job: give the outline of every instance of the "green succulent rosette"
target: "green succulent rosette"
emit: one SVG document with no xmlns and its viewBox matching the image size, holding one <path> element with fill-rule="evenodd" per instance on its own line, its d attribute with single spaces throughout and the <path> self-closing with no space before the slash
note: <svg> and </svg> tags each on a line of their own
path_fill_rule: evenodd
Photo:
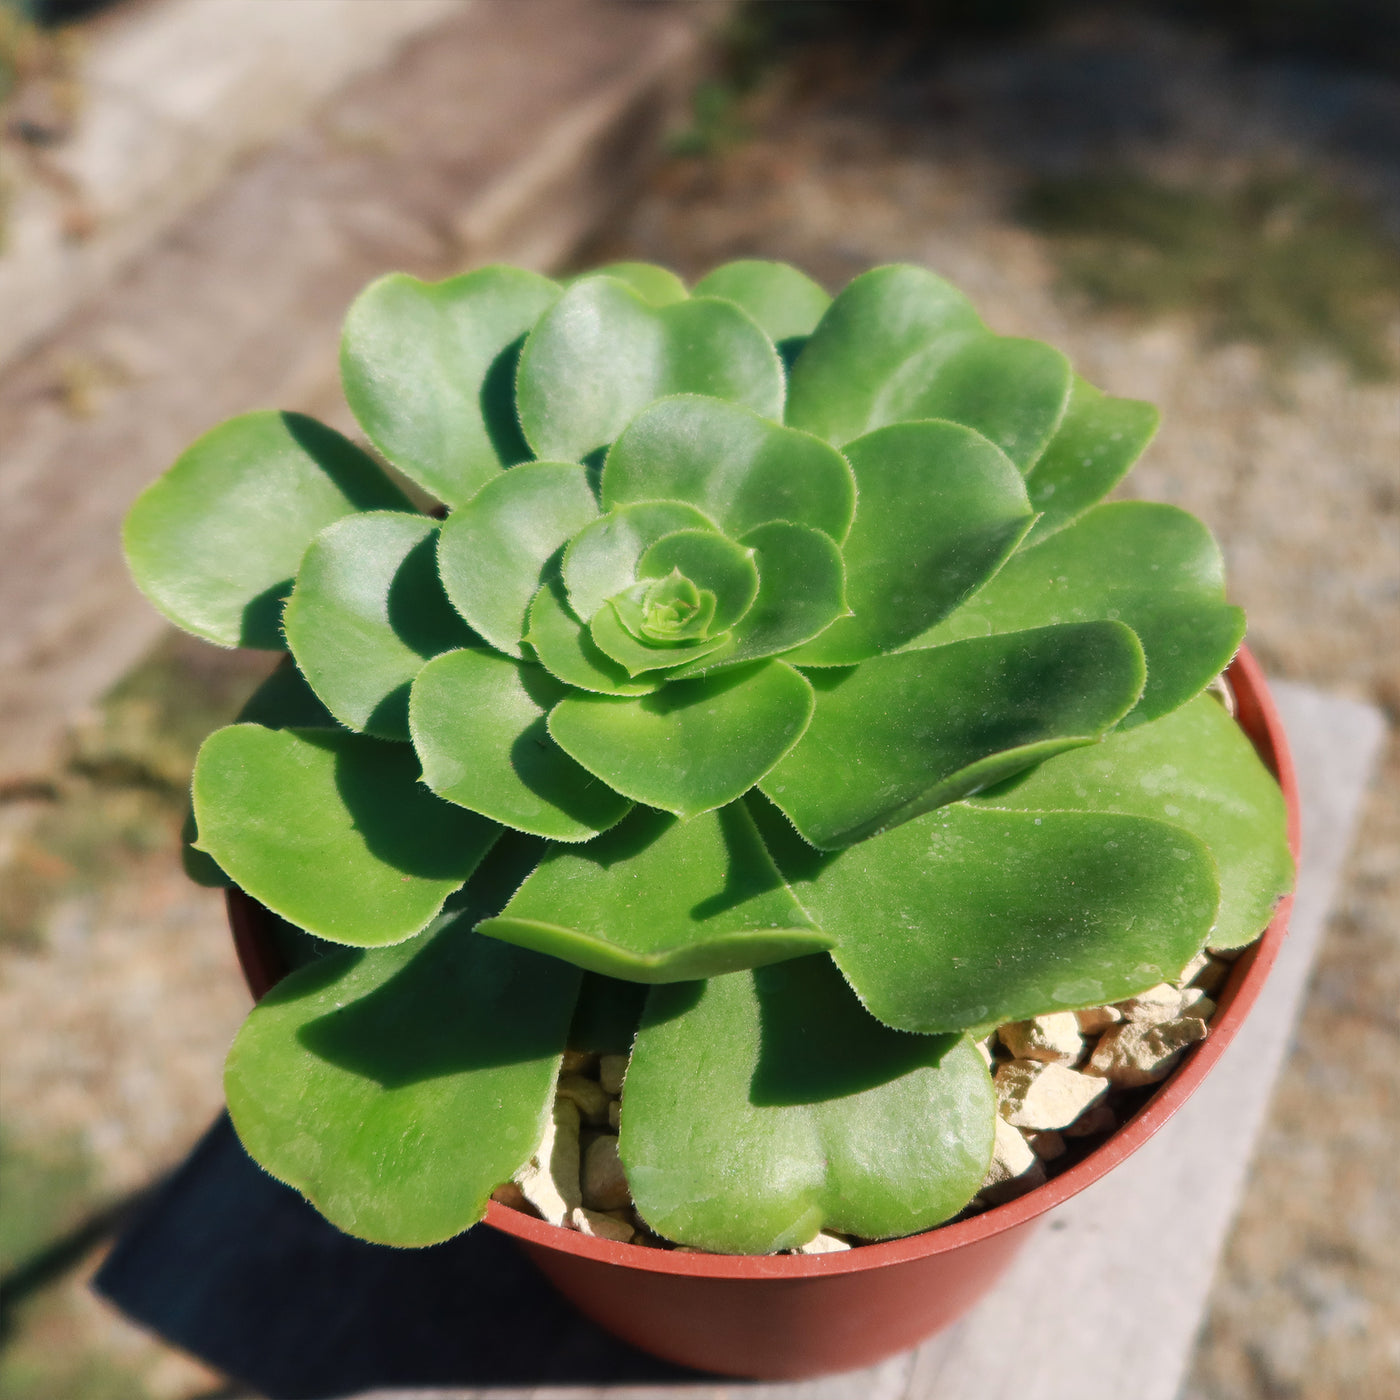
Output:
<svg viewBox="0 0 1400 1400">
<path fill-rule="evenodd" d="M 348 313 L 341 354 L 346 398 L 376 456 L 306 417 L 255 412 L 209 432 L 135 503 L 125 532 L 133 576 L 167 618 L 212 642 L 291 651 L 237 723 L 209 736 L 194 771 L 189 860 L 198 879 L 238 883 L 314 953 L 254 1009 L 231 1051 L 226 1082 L 234 1122 L 253 1156 L 348 1232 L 387 1243 L 425 1245 L 466 1229 L 540 1142 L 565 1046 L 631 1050 L 620 1143 L 638 1211 L 662 1235 L 709 1249 L 762 1252 L 798 1245 L 823 1226 L 874 1239 L 910 1233 L 955 1215 L 981 1184 L 992 1147 L 995 1095 L 969 1030 L 1126 997 L 1176 974 L 1203 946 L 1240 946 L 1256 937 L 1292 878 L 1279 789 L 1207 687 L 1237 650 L 1244 616 L 1225 600 L 1221 555 L 1203 525 L 1172 505 L 1102 501 L 1152 437 L 1154 410 L 1091 388 L 1052 347 L 990 332 L 955 288 L 919 267 L 878 267 L 831 298 L 795 268 L 747 261 L 716 269 L 690 292 L 665 269 L 624 263 L 564 284 L 500 266 L 430 285 L 397 273 L 370 285 Z"/>
</svg>

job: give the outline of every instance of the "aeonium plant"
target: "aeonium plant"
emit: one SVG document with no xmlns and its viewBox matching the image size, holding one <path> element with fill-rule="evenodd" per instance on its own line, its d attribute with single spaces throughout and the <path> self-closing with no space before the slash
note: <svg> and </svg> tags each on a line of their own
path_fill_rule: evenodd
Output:
<svg viewBox="0 0 1400 1400">
<path fill-rule="evenodd" d="M 834 299 L 790 266 L 740 261 L 687 288 L 663 268 L 623 263 L 565 284 L 500 266 L 431 284 L 397 273 L 370 285 L 349 311 L 341 350 L 345 396 L 375 455 L 295 413 L 251 413 L 212 430 L 139 498 L 125 528 L 132 573 L 168 619 L 217 644 L 291 651 L 238 722 L 209 736 L 193 774 L 193 870 L 236 885 L 279 916 L 299 965 L 252 1011 L 229 1056 L 226 1088 L 234 1124 L 251 1154 L 345 1231 L 374 1241 L 421 1246 L 460 1233 L 541 1144 L 565 1048 L 629 1050 L 618 1143 L 637 1212 L 659 1236 L 704 1249 L 759 1253 L 800 1246 L 822 1228 L 878 1240 L 927 1228 L 959 1212 L 982 1182 L 992 1150 L 997 1098 L 973 1038 L 1002 1023 L 1126 998 L 1177 974 L 1204 946 L 1236 948 L 1256 938 L 1291 878 L 1280 793 L 1208 687 L 1237 650 L 1245 619 L 1224 597 L 1221 558 L 1205 527 L 1173 505 L 1100 500 L 1125 474 L 1156 427 L 1150 406 L 1100 394 L 1051 346 L 992 333 L 951 285 L 916 266 L 882 267 L 856 278 Z"/>
</svg>

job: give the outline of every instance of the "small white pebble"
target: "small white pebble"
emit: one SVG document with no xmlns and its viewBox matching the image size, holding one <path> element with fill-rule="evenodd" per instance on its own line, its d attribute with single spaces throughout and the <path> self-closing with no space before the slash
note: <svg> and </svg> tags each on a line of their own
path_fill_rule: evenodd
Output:
<svg viewBox="0 0 1400 1400">
<path fill-rule="evenodd" d="M 1168 983 L 1161 983 L 1141 993 L 1117 1003 L 1126 1021 L 1141 1024 L 1154 1024 L 1174 1020 L 1181 1014 L 1182 991 Z"/>
<path fill-rule="evenodd" d="M 614 1097 L 619 1096 L 622 1092 L 624 1078 L 630 1056 L 623 1054 L 605 1054 L 599 1058 L 599 1081 L 605 1092 Z"/>
<path fill-rule="evenodd" d="M 1123 1013 L 1114 1006 L 1100 1006 L 1082 1009 L 1074 1013 L 1078 1027 L 1082 1034 L 1089 1036 L 1098 1035 L 1111 1025 L 1121 1022 L 1123 1018 Z"/>
<path fill-rule="evenodd" d="M 571 1211 L 568 1222 L 570 1227 L 585 1235 L 629 1244 L 636 1233 L 630 1223 L 611 1214 L 580 1207 Z"/>
<path fill-rule="evenodd" d="M 1172 985 L 1182 989 L 1188 986 L 1197 975 L 1210 965 L 1211 960 L 1207 952 L 1201 951 L 1183 968 L 1176 978 L 1172 979 Z"/>
<path fill-rule="evenodd" d="M 530 1161 L 517 1172 L 514 1179 L 528 1202 L 550 1223 L 563 1226 L 571 1210 L 582 1204 L 580 1184 L 579 1110 L 570 1099 L 556 1099 L 542 1139 Z"/>
<path fill-rule="evenodd" d="M 851 1248 L 849 1241 L 835 1234 L 827 1232 L 819 1232 L 814 1238 L 796 1249 L 795 1253 L 805 1255 L 818 1255 L 846 1251 Z"/>
<path fill-rule="evenodd" d="M 1071 1011 L 1044 1015 L 1029 1020 L 1007 1023 L 999 1028 L 998 1037 L 1014 1058 L 1071 1065 L 1078 1061 L 1084 1050 L 1084 1043 L 1076 1016 Z"/>
<path fill-rule="evenodd" d="M 582 1202 L 592 1210 L 605 1211 L 624 1208 L 631 1203 L 630 1192 L 623 1167 L 619 1158 L 617 1137 L 603 1134 L 590 1143 L 584 1155 L 582 1173 Z"/>
<path fill-rule="evenodd" d="M 994 1068 L 995 1061 L 991 1044 L 993 1037 L 989 1036 L 974 1042 L 974 1046 L 989 1069 Z"/>
<path fill-rule="evenodd" d="M 1200 987 L 1188 987 L 1183 991 L 1181 1014 L 1197 1018 L 1209 1022 L 1217 1009 L 1215 1001 L 1211 998 Z"/>
<path fill-rule="evenodd" d="M 1214 958 L 1207 960 L 1206 966 L 1197 972 L 1193 978 L 1191 985 L 1200 989 L 1210 996 L 1215 997 L 1228 981 L 1231 969 L 1230 963 Z"/>
<path fill-rule="evenodd" d="M 560 1076 L 556 1091 L 559 1097 L 573 1101 L 577 1106 L 583 1122 L 591 1126 L 602 1126 L 607 1120 L 610 1098 L 598 1081 L 578 1074 Z"/>
<path fill-rule="evenodd" d="M 1036 1061 L 1013 1061 L 998 1068 L 995 1078 L 1001 1116 L 1013 1126 L 1039 1131 L 1064 1128 L 1107 1092 L 1107 1083 L 1061 1065 Z"/>
<path fill-rule="evenodd" d="M 1119 1087 L 1137 1087 L 1157 1082 L 1166 1077 L 1185 1048 L 1208 1037 L 1208 1027 L 1205 1020 L 1193 1016 L 1167 1022 L 1147 1024 L 1129 1022 L 1109 1030 L 1101 1038 L 1086 1068 L 1086 1075 L 1101 1077 Z"/>
</svg>

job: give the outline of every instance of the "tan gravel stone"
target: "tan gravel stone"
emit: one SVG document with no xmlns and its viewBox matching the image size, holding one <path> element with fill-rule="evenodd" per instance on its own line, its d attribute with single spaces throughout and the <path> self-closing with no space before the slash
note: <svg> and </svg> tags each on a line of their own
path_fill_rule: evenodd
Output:
<svg viewBox="0 0 1400 1400">
<path fill-rule="evenodd" d="M 607 1113 L 608 1126 L 616 1133 L 620 1128 L 620 1113 L 621 1107 L 620 1100 L 614 1099 L 609 1101 Z"/>
<path fill-rule="evenodd" d="M 1071 1011 L 1040 1016 L 1029 1020 L 1007 1023 L 998 1029 L 999 1039 L 1015 1059 L 1025 1059 L 1069 1065 L 1075 1064 L 1084 1052 L 1084 1042 L 1076 1016 Z"/>
<path fill-rule="evenodd" d="M 1199 987 L 1189 987 L 1183 990 L 1181 1013 L 1184 1016 L 1188 1015 L 1208 1022 L 1212 1019 L 1217 1009 L 1216 1002 Z"/>
<path fill-rule="evenodd" d="M 1168 983 L 1161 983 L 1141 993 L 1117 1003 L 1126 1021 L 1142 1024 L 1154 1024 L 1174 1020 L 1181 1014 L 1182 994 L 1180 990 Z"/>
<path fill-rule="evenodd" d="M 631 1202 L 630 1191 L 618 1153 L 617 1137 L 602 1134 L 591 1143 L 584 1154 L 582 1173 L 582 1202 L 591 1210 L 606 1211 L 626 1208 Z"/>
<path fill-rule="evenodd" d="M 806 1255 L 816 1255 L 847 1251 L 852 1247 L 849 1241 L 838 1235 L 823 1231 L 818 1233 L 814 1238 L 796 1249 L 795 1253 Z"/>
<path fill-rule="evenodd" d="M 584 1235 L 630 1244 L 636 1232 L 631 1223 L 613 1213 L 607 1213 L 586 1208 L 579 1207 L 570 1212 L 568 1224 L 574 1229 Z"/>
<path fill-rule="evenodd" d="M 1081 1009 L 1074 1013 L 1079 1030 L 1085 1035 L 1092 1036 L 1100 1034 L 1110 1026 L 1123 1021 L 1123 1013 L 1115 1006 L 1108 1005 Z"/>
<path fill-rule="evenodd" d="M 583 1122 L 590 1126 L 599 1127 L 607 1121 L 610 1098 L 598 1081 L 579 1074 L 565 1074 L 560 1077 L 557 1086 L 557 1096 L 576 1103 Z"/>
<path fill-rule="evenodd" d="M 624 1078 L 630 1056 L 623 1054 L 608 1054 L 600 1056 L 598 1065 L 599 1081 L 605 1092 L 614 1097 L 621 1096 Z"/>
<path fill-rule="evenodd" d="M 1119 1087 L 1136 1087 L 1160 1081 L 1169 1073 L 1185 1047 L 1207 1038 L 1208 1028 L 1205 1020 L 1192 1016 L 1162 1023 L 1148 1024 L 1129 1022 L 1104 1032 L 1086 1068 L 1086 1076 L 1099 1076 Z"/>
<path fill-rule="evenodd" d="M 1082 1112 L 1107 1093 L 1107 1082 L 1093 1078 L 1060 1064 L 1018 1060 L 1001 1066 L 997 1071 L 995 1081 L 1002 1117 L 1013 1126 L 1034 1130 L 1061 1129 L 1074 1122 Z"/>
<path fill-rule="evenodd" d="M 557 1098 L 542 1140 L 531 1160 L 516 1174 L 515 1179 L 525 1197 L 544 1219 L 556 1225 L 564 1225 L 571 1211 L 583 1202 L 580 1188 L 579 1109 L 571 1099 Z"/>
<path fill-rule="evenodd" d="M 1117 1126 L 1117 1116 L 1109 1103 L 1101 1102 L 1090 1107 L 1071 1124 L 1060 1130 L 1064 1137 L 1073 1138 L 1093 1136 L 1110 1132 Z"/>
<path fill-rule="evenodd" d="M 979 1201 L 989 1205 L 999 1204 L 1017 1197 L 1046 1180 L 1045 1168 L 1022 1133 L 999 1117 L 996 1121 L 994 1149 L 987 1175 L 978 1194 Z"/>
<path fill-rule="evenodd" d="M 592 1074 L 596 1071 L 598 1057 L 595 1053 L 573 1050 L 566 1050 L 563 1055 L 561 1070 L 561 1074 L 565 1075 L 578 1074 Z"/>
<path fill-rule="evenodd" d="M 1028 1138 L 1029 1144 L 1037 1157 L 1043 1161 L 1052 1161 L 1064 1156 L 1068 1149 L 1062 1133 L 1054 1129 L 1030 1134 Z"/>
</svg>

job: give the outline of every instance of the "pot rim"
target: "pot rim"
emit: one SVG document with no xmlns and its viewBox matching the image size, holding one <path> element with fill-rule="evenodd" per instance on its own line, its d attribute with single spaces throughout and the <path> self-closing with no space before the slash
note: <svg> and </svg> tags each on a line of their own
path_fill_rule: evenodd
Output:
<svg viewBox="0 0 1400 1400">
<path fill-rule="evenodd" d="M 1206 1040 L 1190 1049 L 1180 1065 L 1136 1113 L 1079 1162 L 1023 1196 L 956 1223 L 935 1226 L 920 1233 L 825 1255 L 727 1255 L 667 1250 L 606 1240 L 557 1226 L 492 1200 L 483 1222 L 532 1246 L 650 1273 L 716 1279 L 800 1279 L 859 1272 L 946 1253 L 1026 1225 L 1088 1187 L 1146 1143 L 1187 1100 L 1227 1048 L 1256 999 L 1285 937 L 1294 895 L 1282 898 L 1265 932 L 1236 959 Z M 1301 851 L 1300 807 L 1294 767 L 1283 727 L 1259 664 L 1243 645 L 1226 671 L 1238 705 L 1237 720 L 1281 786 L 1287 810 L 1287 836 L 1296 865 Z M 256 925 L 254 901 L 233 887 L 228 892 L 230 922 L 240 962 L 255 999 L 278 979 L 280 971 Z"/>
</svg>

